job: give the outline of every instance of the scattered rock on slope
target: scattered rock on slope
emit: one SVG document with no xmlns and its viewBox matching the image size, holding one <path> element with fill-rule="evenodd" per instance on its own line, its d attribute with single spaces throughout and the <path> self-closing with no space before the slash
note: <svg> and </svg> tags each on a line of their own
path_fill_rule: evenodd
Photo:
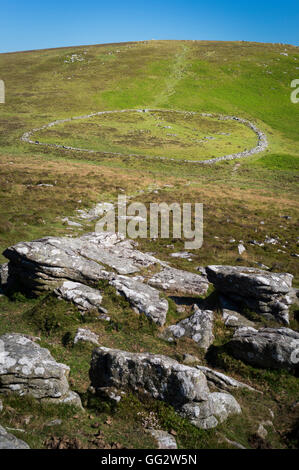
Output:
<svg viewBox="0 0 299 470">
<path fill-rule="evenodd" d="M 78 328 L 74 340 L 74 344 L 76 344 L 79 342 L 88 342 L 92 343 L 96 345 L 99 345 L 99 337 L 95 333 L 88 329 L 80 328 Z"/>
<path fill-rule="evenodd" d="M 288 309 L 291 302 L 289 295 L 292 285 L 293 276 L 288 273 L 274 273 L 253 268 L 239 266 L 235 267 L 231 266 L 208 266 L 206 269 L 208 280 L 213 283 L 216 289 L 234 301 L 255 311 L 267 317 L 281 322 L 285 324 L 289 323 Z"/>
<path fill-rule="evenodd" d="M 209 285 L 206 277 L 205 276 L 186 271 L 176 269 L 170 267 L 166 267 L 148 280 L 148 284 L 155 287 L 171 292 L 180 292 L 181 294 L 194 295 L 201 295 L 206 294 Z"/>
<path fill-rule="evenodd" d="M 224 374 L 204 366 L 197 365 L 196 367 L 204 373 L 207 379 L 209 385 L 216 386 L 219 390 L 230 391 L 235 389 L 244 388 L 253 391 L 257 391 L 246 384 Z"/>
<path fill-rule="evenodd" d="M 175 439 L 172 435 L 165 431 L 161 430 L 153 429 L 149 429 L 149 432 L 153 437 L 156 441 L 158 446 L 158 449 L 177 449 L 177 444 Z"/>
<path fill-rule="evenodd" d="M 142 282 L 137 277 L 115 276 L 115 278 L 109 282 L 118 292 L 126 297 L 135 311 L 138 313 L 143 313 L 158 325 L 163 326 L 165 322 L 168 309 L 168 301 L 165 299 L 161 299 L 159 291 Z"/>
<path fill-rule="evenodd" d="M 172 405 L 180 415 L 189 419 L 197 426 L 203 428 L 214 427 L 232 414 L 241 412 L 240 406 L 229 393 L 210 393 L 205 375 L 199 370 L 193 367 L 185 366 L 166 356 L 143 353 L 134 354 L 129 352 L 100 347 L 94 350 L 91 363 L 90 374 L 92 388 L 99 393 L 103 387 L 114 387 L 121 390 L 128 389 L 137 392 L 141 390 L 155 399 L 162 400 Z"/>
<path fill-rule="evenodd" d="M 299 333 L 287 328 L 263 328 L 259 330 L 252 328 L 239 328 L 235 333 L 232 339 L 227 344 L 228 349 L 233 356 L 249 364 L 263 368 L 276 369 L 282 369 L 293 370 L 298 368 L 299 360 Z"/>
<path fill-rule="evenodd" d="M 84 312 L 96 309 L 98 311 L 106 313 L 106 310 L 101 307 L 101 305 L 103 298 L 99 290 L 85 285 L 77 282 L 70 281 L 66 281 L 54 291 L 57 296 L 62 299 L 73 302 L 78 308 L 80 310 L 84 313 Z"/>
<path fill-rule="evenodd" d="M 202 310 L 195 304 L 193 308 L 194 312 L 190 317 L 180 321 L 174 325 L 169 326 L 163 333 L 163 337 L 168 339 L 178 338 L 186 336 L 192 339 L 197 343 L 199 347 L 206 349 L 212 344 L 214 340 L 213 329 L 213 312 L 210 310 Z"/>
<path fill-rule="evenodd" d="M 64 364 L 56 362 L 47 349 L 41 347 L 34 342 L 20 334 L 11 333 L 0 336 L 0 341 L 2 352 L 0 366 L 0 393 L 15 393 L 19 395 L 30 395 L 37 399 L 51 401 L 54 403 L 67 403 L 81 406 L 81 402 L 79 396 L 75 393 L 70 391 L 68 381 L 69 367 Z"/>
<path fill-rule="evenodd" d="M 239 327 L 246 326 L 254 327 L 256 325 L 251 321 L 249 320 L 243 315 L 239 312 L 237 306 L 223 296 L 219 296 L 219 302 L 222 308 L 222 317 L 224 321 L 225 326 L 235 328 Z"/>
</svg>

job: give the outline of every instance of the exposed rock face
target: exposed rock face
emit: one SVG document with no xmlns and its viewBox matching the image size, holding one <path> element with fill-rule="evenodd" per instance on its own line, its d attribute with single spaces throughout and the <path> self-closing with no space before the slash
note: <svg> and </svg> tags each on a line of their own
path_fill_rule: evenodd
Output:
<svg viewBox="0 0 299 470">
<path fill-rule="evenodd" d="M 168 357 L 160 355 L 156 355 L 148 353 L 136 354 L 124 351 L 105 348 L 101 347 L 96 349 L 93 353 L 91 365 L 90 374 L 92 385 L 95 389 L 102 387 L 115 387 L 121 389 L 129 388 L 136 391 L 141 388 L 148 392 L 152 397 L 163 400 L 174 405 L 195 400 L 202 400 L 206 399 L 209 392 L 204 374 L 194 368 L 182 365 Z"/>
<path fill-rule="evenodd" d="M 4 254 L 10 261 L 16 270 L 19 279 L 25 286 L 37 291 L 50 290 L 60 286 L 62 281 L 69 280 L 80 282 L 84 284 L 96 284 L 98 280 L 110 278 L 107 266 L 115 270 L 120 274 L 131 274 L 160 261 L 133 248 L 133 242 L 124 239 L 123 235 L 104 232 L 102 233 L 91 233 L 78 238 L 60 238 L 50 237 L 29 242 L 22 242 L 5 250 Z"/>
<path fill-rule="evenodd" d="M 196 367 L 204 373 L 207 379 L 209 386 L 213 385 L 219 389 L 225 391 L 230 391 L 235 389 L 244 388 L 252 391 L 256 390 L 246 384 L 236 380 L 224 374 L 204 366 L 197 365 Z"/>
<path fill-rule="evenodd" d="M 0 450 L 9 449 L 29 449 L 29 446 L 23 441 L 17 438 L 13 435 L 9 433 L 0 425 Z"/>
<path fill-rule="evenodd" d="M 158 446 L 158 449 L 177 449 L 177 444 L 175 439 L 172 435 L 167 432 L 162 430 L 150 429 L 149 431 L 156 441 Z"/>
<path fill-rule="evenodd" d="M 92 343 L 96 345 L 99 345 L 99 337 L 95 333 L 88 329 L 80 328 L 79 328 L 76 333 L 74 340 L 74 344 L 76 344 L 79 342 L 88 342 Z"/>
<path fill-rule="evenodd" d="M 0 393 L 15 393 L 22 396 L 28 394 L 39 400 L 49 400 L 57 403 L 61 402 L 82 406 L 78 395 L 70 391 L 67 378 L 69 373 L 69 367 L 63 364 L 56 362 L 47 349 L 42 348 L 37 344 L 29 339 L 19 334 L 12 333 L 1 336 L 0 341 L 2 351 L 0 358 Z"/>
<path fill-rule="evenodd" d="M 143 313 L 158 325 L 163 326 L 165 322 L 168 309 L 168 300 L 160 298 L 160 293 L 155 289 L 142 282 L 136 277 L 117 276 L 109 282 L 121 294 L 125 296 L 132 306 L 136 313 Z"/>
<path fill-rule="evenodd" d="M 249 320 L 243 315 L 239 312 L 237 306 L 224 297 L 220 296 L 219 300 L 222 308 L 222 317 L 226 326 L 229 327 L 236 328 L 246 326 L 254 327 L 256 325 L 251 321 Z"/>
<path fill-rule="evenodd" d="M 208 266 L 206 269 L 208 280 L 213 283 L 217 290 L 238 303 L 244 305 L 257 312 L 269 318 L 273 318 L 285 324 L 289 323 L 288 313 L 288 309 L 291 302 L 289 295 L 292 285 L 293 276 L 288 273 L 274 273 L 253 268 L 237 266 L 238 267 L 228 266 Z"/>
<path fill-rule="evenodd" d="M 9 248 L 4 253 L 9 260 L 8 267 L 12 270 L 17 281 L 32 292 L 54 291 L 59 297 L 74 302 L 82 312 L 96 308 L 101 312 L 108 313 L 101 307 L 102 295 L 96 288 L 99 280 L 105 279 L 127 298 L 134 309 L 139 313 L 143 313 L 160 325 L 164 325 L 168 308 L 168 301 L 161 298 L 158 290 L 146 284 L 141 276 L 135 278 L 118 274 L 131 274 L 155 264 L 165 265 L 153 256 L 141 252 L 135 249 L 135 242 L 124 239 L 123 235 L 104 232 L 102 233 L 93 233 L 77 238 L 58 238 L 50 237 L 30 242 L 23 242 Z"/>
<path fill-rule="evenodd" d="M 199 347 L 206 349 L 211 345 L 214 340 L 213 329 L 213 312 L 210 310 L 202 310 L 198 308 L 198 306 L 194 305 L 194 313 L 189 317 L 185 319 L 180 321 L 176 324 L 169 327 L 163 332 L 163 336 L 168 339 L 171 338 L 179 338 L 184 336 L 188 337 L 192 339 L 197 343 Z"/>
<path fill-rule="evenodd" d="M 167 267 L 162 270 L 149 279 L 148 284 L 155 287 L 171 292 L 179 292 L 183 294 L 194 295 L 202 295 L 206 293 L 208 289 L 208 281 L 204 276 L 190 272 L 184 271 L 169 267 Z"/>
<path fill-rule="evenodd" d="M 234 398 L 227 393 L 223 399 L 222 394 L 210 393 L 205 375 L 198 369 L 180 364 L 176 361 L 166 356 L 145 353 L 137 354 L 101 347 L 93 351 L 90 371 L 91 385 L 99 393 L 103 387 L 114 387 L 118 389 L 129 389 L 135 392 L 141 390 L 154 398 L 165 401 L 173 406 L 180 413 L 195 422 L 200 427 L 212 427 L 217 425 L 219 421 L 224 420 L 231 413 L 240 412 L 240 408 Z M 198 409 L 202 409 L 200 419 L 197 419 Z"/>
<path fill-rule="evenodd" d="M 239 328 L 235 333 L 233 337 L 227 345 L 232 355 L 238 359 L 240 359 L 249 364 L 264 368 L 293 370 L 298 368 L 299 360 L 299 333 L 287 328 L 263 328 L 259 330 L 252 328 Z"/>
<path fill-rule="evenodd" d="M 207 400 L 201 403 L 196 403 L 194 402 L 185 404 L 180 410 L 180 414 L 184 417 L 189 419 L 196 426 L 200 428 L 207 429 L 215 427 L 220 423 L 226 420 L 232 414 L 241 414 L 241 409 L 238 403 L 232 395 L 225 393 L 213 392 L 215 393 L 210 393 Z"/>
<path fill-rule="evenodd" d="M 101 312 L 103 312 L 101 305 L 103 298 L 100 292 L 96 289 L 77 282 L 66 281 L 54 291 L 59 298 L 69 301 L 73 302 L 83 313 L 95 309 Z"/>
</svg>

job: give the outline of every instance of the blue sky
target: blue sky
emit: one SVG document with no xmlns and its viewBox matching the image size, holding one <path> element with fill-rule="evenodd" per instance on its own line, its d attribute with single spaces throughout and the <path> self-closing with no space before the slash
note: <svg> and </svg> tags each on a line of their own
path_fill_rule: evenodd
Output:
<svg viewBox="0 0 299 470">
<path fill-rule="evenodd" d="M 240 40 L 264 42 L 279 42 L 299 45 L 299 0 L 272 1 L 254 0 L 249 1 L 193 0 L 115 0 L 111 1 L 91 0 L 49 0 L 0 0 L 0 52 L 6 52 L 67 46 L 154 39 Z"/>
</svg>

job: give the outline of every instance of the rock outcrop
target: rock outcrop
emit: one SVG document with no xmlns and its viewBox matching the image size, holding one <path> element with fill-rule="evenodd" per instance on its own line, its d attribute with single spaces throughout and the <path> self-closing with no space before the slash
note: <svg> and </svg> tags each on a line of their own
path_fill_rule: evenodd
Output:
<svg viewBox="0 0 299 470">
<path fill-rule="evenodd" d="M 97 288 L 99 280 L 105 280 L 113 286 L 118 292 L 126 297 L 135 311 L 139 313 L 143 313 L 159 325 L 164 325 L 168 308 L 168 300 L 160 298 L 160 292 L 152 286 L 148 285 L 142 276 L 134 277 L 129 276 L 153 265 L 164 267 L 164 263 L 150 255 L 142 253 L 135 248 L 136 242 L 125 240 L 123 235 L 104 232 L 102 233 L 93 233 L 77 238 L 60 238 L 50 237 L 29 242 L 22 242 L 5 250 L 4 255 L 10 260 L 2 272 L 6 272 L 8 268 L 14 275 L 15 280 L 25 289 L 35 294 L 39 294 L 45 291 L 54 291 L 58 297 L 71 301 L 83 312 L 89 310 L 96 309 L 105 315 L 107 311 L 101 306 L 102 300 L 102 294 Z M 197 281 L 202 280 L 199 275 Z M 110 319 L 106 315 L 103 319 Z"/>
<path fill-rule="evenodd" d="M 225 326 L 233 328 L 246 327 L 255 327 L 255 324 L 239 312 L 237 306 L 221 295 L 219 298 L 219 302 L 222 308 L 222 316 Z"/>
<path fill-rule="evenodd" d="M 171 449 L 177 449 L 177 444 L 175 439 L 172 435 L 165 431 L 156 429 L 149 429 L 149 431 L 148 431 L 156 441 L 157 443 L 158 449 L 166 449 L 164 450 Z"/>
<path fill-rule="evenodd" d="M 202 295 L 206 294 L 209 285 L 206 277 L 198 274 L 169 267 L 166 267 L 157 273 L 148 280 L 148 284 L 152 286 L 169 292 L 174 293 L 178 292 L 182 294 L 193 295 Z"/>
<path fill-rule="evenodd" d="M 180 414 L 191 421 L 191 423 L 200 428 L 207 429 L 215 427 L 220 423 L 226 420 L 231 415 L 240 414 L 241 410 L 240 406 L 233 396 L 228 393 L 214 392 L 215 393 L 210 393 L 207 400 L 201 403 L 192 402 L 184 404 L 180 411 Z"/>
<path fill-rule="evenodd" d="M 263 328 L 259 330 L 244 327 L 237 329 L 232 339 L 227 344 L 228 351 L 236 358 L 242 360 L 246 363 L 263 368 L 276 369 L 282 369 L 293 370 L 298 369 L 299 361 L 299 333 L 288 328 Z"/>
<path fill-rule="evenodd" d="M 101 305 L 103 298 L 99 290 L 85 285 L 77 282 L 69 281 L 64 281 L 61 286 L 54 290 L 54 293 L 60 298 L 74 303 L 77 307 L 83 314 L 87 311 L 96 310 L 103 313 L 107 313 L 106 311 Z"/>
<path fill-rule="evenodd" d="M 205 374 L 196 368 L 183 365 L 166 356 L 143 353 L 134 354 L 129 352 L 101 347 L 94 350 L 91 363 L 90 376 L 92 389 L 100 394 L 102 388 L 111 387 L 122 390 L 128 389 L 135 392 L 141 391 L 148 394 L 152 397 L 166 402 L 172 405 L 178 413 L 194 422 L 195 426 L 208 428 L 213 427 L 225 419 L 228 415 L 241 412 L 240 406 L 230 394 L 210 393 Z"/>
<path fill-rule="evenodd" d="M 165 324 L 168 308 L 168 300 L 160 298 L 160 292 L 139 280 L 141 278 L 121 276 L 117 275 L 110 282 L 111 285 L 116 288 L 117 292 L 121 294 L 126 298 L 137 313 L 143 313 L 154 322 L 161 326 Z"/>
<path fill-rule="evenodd" d="M 206 270 L 209 281 L 214 284 L 215 288 L 230 299 L 237 303 L 265 316 L 270 319 L 275 319 L 280 322 L 285 324 L 289 324 L 288 308 L 292 301 L 289 295 L 292 285 L 293 276 L 288 273 L 274 273 L 254 268 L 238 266 L 208 266 Z"/>
<path fill-rule="evenodd" d="M 238 389 L 242 388 L 247 389 L 251 391 L 256 391 L 255 389 L 248 385 L 224 374 L 207 367 L 198 365 L 196 367 L 204 373 L 207 379 L 209 386 L 213 386 L 222 391 L 231 391 L 235 389 Z"/>
<path fill-rule="evenodd" d="M 80 342 L 88 342 L 97 345 L 99 345 L 99 339 L 98 335 L 91 331 L 91 330 L 83 328 L 78 328 L 78 329 L 74 338 L 74 344 L 76 344 Z"/>
<path fill-rule="evenodd" d="M 29 449 L 29 446 L 23 441 L 17 438 L 12 434 L 6 431 L 6 429 L 0 425 L 0 450 L 9 449 Z"/>
<path fill-rule="evenodd" d="M 52 290 L 60 286 L 63 281 L 69 280 L 95 286 L 100 279 L 109 279 L 110 273 L 107 268 L 114 270 L 119 274 L 131 274 L 160 262 L 155 258 L 136 250 L 133 242 L 124 239 L 123 235 L 105 232 L 101 233 L 92 233 L 76 238 L 63 237 L 65 238 L 48 237 L 30 242 L 21 242 L 5 250 L 4 254 L 10 261 L 20 282 L 32 290 L 39 291 Z"/>
<path fill-rule="evenodd" d="M 13 393 L 23 396 L 28 394 L 39 400 L 46 401 L 50 401 L 54 403 L 67 403 L 81 406 L 81 402 L 79 396 L 70 390 L 68 382 L 69 367 L 64 364 L 56 362 L 47 349 L 41 347 L 37 344 L 21 334 L 10 333 L 0 337 L 1 350 L 0 365 L 0 393 L 4 394 Z"/>
<path fill-rule="evenodd" d="M 199 347 L 206 349 L 212 344 L 214 340 L 213 329 L 213 312 L 210 310 L 202 310 L 196 305 L 193 306 L 194 313 L 189 317 L 185 319 L 180 321 L 174 325 L 169 326 L 163 333 L 163 337 L 169 340 L 173 340 L 174 338 L 187 337 L 191 338 L 197 343 Z"/>
</svg>

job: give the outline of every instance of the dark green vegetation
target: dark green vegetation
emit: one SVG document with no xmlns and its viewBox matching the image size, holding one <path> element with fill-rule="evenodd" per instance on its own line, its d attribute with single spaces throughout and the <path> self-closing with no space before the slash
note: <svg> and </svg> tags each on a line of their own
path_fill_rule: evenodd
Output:
<svg viewBox="0 0 299 470">
<path fill-rule="evenodd" d="M 153 41 L 149 42 L 83 47 L 0 55 L 0 77 L 6 83 L 6 104 L 0 106 L 0 252 L 11 244 L 44 236 L 82 233 L 63 224 L 61 218 L 74 215 L 77 209 L 87 209 L 97 202 L 114 200 L 119 193 L 133 194 L 141 202 L 204 202 L 204 243 L 202 248 L 194 251 L 192 261 L 171 258 L 170 253 L 184 249 L 183 240 L 140 240 L 140 247 L 184 269 L 193 270 L 199 265 L 220 264 L 266 265 L 274 271 L 288 271 L 295 275 L 295 285 L 299 285 L 297 234 L 298 200 L 298 144 L 299 106 L 290 102 L 290 81 L 298 77 L 299 48 L 276 44 Z M 190 339 L 170 344 L 158 338 L 158 330 L 144 318 L 136 315 L 123 300 L 110 293 L 107 307 L 112 317 L 111 323 L 95 321 L 92 315 L 83 319 L 73 307 L 52 297 L 30 300 L 19 295 L 14 299 L 0 298 L 0 334 L 10 331 L 41 335 L 43 346 L 49 348 L 54 358 L 71 366 L 71 387 L 81 394 L 88 413 L 82 413 L 63 407 L 40 406 L 27 399 L 5 398 L 5 410 L 1 417 L 1 425 L 27 430 L 17 435 L 33 447 L 54 446 L 52 436 L 63 440 L 65 446 L 101 447 L 113 444 L 128 447 L 150 447 L 155 444 L 143 428 L 142 419 L 153 411 L 161 428 L 174 431 L 180 447 L 228 447 L 225 437 L 249 447 L 261 446 L 283 448 L 296 446 L 296 409 L 292 405 L 298 398 L 298 379 L 285 372 L 273 372 L 249 367 L 229 357 L 224 346 L 232 332 L 223 325 L 220 313 L 216 313 L 215 344 L 206 356 Z M 116 408 L 87 396 L 89 364 L 92 346 L 72 346 L 72 339 L 77 328 L 84 325 L 98 333 L 102 346 L 166 354 L 179 360 L 186 351 L 262 391 L 263 395 L 241 392 L 235 394 L 244 412 L 211 431 L 200 431 L 178 417 L 173 410 L 158 402 L 152 403 L 130 396 Z M 153 147 L 149 146 L 146 132 L 136 134 L 140 124 L 110 119 L 106 121 L 104 137 L 112 149 L 144 150 L 174 157 L 179 161 L 164 161 L 123 156 L 115 157 L 101 154 L 102 146 L 96 154 L 58 150 L 25 144 L 19 140 L 23 133 L 55 120 L 103 110 L 120 110 L 126 108 L 157 108 L 237 115 L 256 123 L 267 135 L 270 144 L 267 152 L 249 158 L 207 166 L 184 164 L 178 160 L 195 151 L 190 133 L 179 124 L 170 122 L 172 113 L 167 116 L 166 125 L 177 126 L 181 129 L 160 129 Z M 76 123 L 76 132 L 60 127 L 53 128 L 53 133 L 59 133 L 59 143 L 93 147 L 95 120 Z M 253 437 L 259 422 L 273 420 L 265 443 Z M 163 136 L 167 144 L 160 149 L 163 131 L 179 135 L 179 142 L 168 148 L 170 136 Z M 279 239 L 279 244 L 251 245 L 250 240 L 264 242 L 266 236 Z M 182 317 L 171 303 L 168 324 Z M 46 421 L 62 418 L 62 426 L 46 427 Z M 237 250 L 238 240 L 243 240 L 247 251 L 240 257 Z M 293 308 L 291 326 L 298 330 L 298 313 Z M 113 143 L 114 135 L 118 137 L 123 131 L 127 142 Z M 84 224 L 83 231 L 93 231 L 94 224 Z M 128 148 L 127 137 L 131 131 L 133 139 Z M 159 188 L 155 193 L 146 191 L 148 187 Z M 142 130 L 148 125 L 148 121 L 140 123 Z M 117 129 L 116 135 L 106 127 Z M 249 138 L 245 146 L 253 146 Z M 209 136 L 210 128 L 202 133 Z M 76 437 L 81 444 L 72 442 Z M 272 419 L 269 408 L 275 413 Z"/>
</svg>

